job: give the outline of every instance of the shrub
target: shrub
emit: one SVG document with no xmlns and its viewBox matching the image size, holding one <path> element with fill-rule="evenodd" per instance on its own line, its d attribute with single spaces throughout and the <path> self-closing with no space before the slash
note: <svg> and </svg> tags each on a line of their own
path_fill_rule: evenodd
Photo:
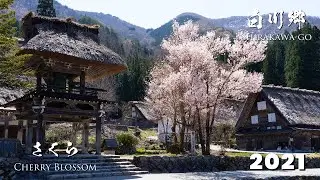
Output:
<svg viewBox="0 0 320 180">
<path fill-rule="evenodd" d="M 230 148 L 236 144 L 235 139 L 235 127 L 230 124 L 219 124 L 214 127 L 213 141 L 214 140 L 218 144 L 222 146 Z"/>
<path fill-rule="evenodd" d="M 162 150 L 162 149 L 159 144 L 152 144 L 148 146 L 146 146 L 147 151 L 148 150 Z"/>
<path fill-rule="evenodd" d="M 68 146 L 68 142 L 70 142 L 65 140 L 63 141 L 59 141 L 57 147 L 56 145 L 55 149 L 66 149 Z"/>
<path fill-rule="evenodd" d="M 63 141 L 71 141 L 71 137 L 73 133 L 72 130 L 72 124 L 70 123 L 61 123 L 59 124 L 51 124 L 46 132 L 46 141 L 50 143 L 58 142 Z"/>
<path fill-rule="evenodd" d="M 131 134 L 127 133 L 120 133 L 122 134 L 118 134 L 116 138 L 119 146 L 118 147 L 117 153 L 120 154 L 134 154 L 136 149 L 136 146 L 139 142 L 137 138 Z"/>
<path fill-rule="evenodd" d="M 181 152 L 179 144 L 173 144 L 169 146 L 168 151 L 170 153 L 175 154 L 179 154 Z"/>
</svg>

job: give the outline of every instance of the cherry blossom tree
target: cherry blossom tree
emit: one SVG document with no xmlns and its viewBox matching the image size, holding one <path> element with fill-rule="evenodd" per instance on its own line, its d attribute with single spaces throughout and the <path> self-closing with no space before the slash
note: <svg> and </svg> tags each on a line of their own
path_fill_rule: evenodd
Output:
<svg viewBox="0 0 320 180">
<path fill-rule="evenodd" d="M 208 32 L 202 36 L 199 32 L 199 26 L 189 21 L 182 25 L 174 22 L 172 35 L 166 40 L 164 40 L 161 46 L 165 54 L 164 58 L 151 72 L 151 79 L 146 99 L 147 102 L 151 104 L 155 113 L 159 113 L 163 116 L 170 117 L 174 122 L 180 126 L 179 138 L 180 148 L 183 149 L 184 141 L 184 135 L 187 125 L 193 124 L 199 136 L 203 154 L 210 154 L 210 139 L 215 121 L 218 117 L 222 117 L 227 114 L 233 113 L 232 108 L 228 102 L 233 99 L 238 100 L 242 100 L 246 98 L 249 93 L 259 91 L 262 83 L 263 76 L 259 73 L 246 72 L 245 68 L 248 64 L 260 62 L 264 59 L 264 52 L 266 48 L 266 43 L 259 41 L 251 41 L 247 39 L 247 34 L 241 32 L 232 40 L 227 36 L 218 36 L 214 31 Z"/>
</svg>

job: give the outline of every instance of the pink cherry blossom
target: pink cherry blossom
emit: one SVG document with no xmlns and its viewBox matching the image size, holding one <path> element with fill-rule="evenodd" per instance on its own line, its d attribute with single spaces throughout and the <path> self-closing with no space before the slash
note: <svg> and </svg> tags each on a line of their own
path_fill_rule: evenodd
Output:
<svg viewBox="0 0 320 180">
<path fill-rule="evenodd" d="M 168 39 L 163 41 L 161 47 L 165 54 L 164 60 L 157 64 L 151 72 L 151 80 L 149 83 L 146 100 L 151 106 L 153 111 L 157 117 L 175 120 L 180 125 L 195 124 L 195 115 L 199 114 L 201 117 L 201 124 L 196 127 L 194 125 L 194 130 L 201 131 L 207 130 L 205 136 L 206 146 L 210 145 L 210 133 L 212 133 L 213 126 L 216 119 L 233 113 L 230 104 L 230 100 L 244 100 L 247 96 L 250 93 L 259 91 L 262 83 L 263 77 L 261 73 L 254 73 L 248 72 L 244 69 L 248 64 L 260 62 L 265 58 L 264 52 L 266 48 L 266 43 L 261 41 L 251 41 L 245 38 L 245 33 L 240 32 L 232 42 L 229 36 L 219 36 L 213 31 L 200 35 L 199 30 L 199 26 L 189 21 L 180 26 L 177 22 L 173 22 L 173 33 Z M 219 60 L 222 54 L 225 60 Z"/>
</svg>

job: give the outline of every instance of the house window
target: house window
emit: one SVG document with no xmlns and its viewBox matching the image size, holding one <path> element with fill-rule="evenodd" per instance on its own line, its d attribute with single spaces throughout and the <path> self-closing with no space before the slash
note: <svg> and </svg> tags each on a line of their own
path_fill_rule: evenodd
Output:
<svg viewBox="0 0 320 180">
<path fill-rule="evenodd" d="M 271 128 L 272 127 L 267 127 L 267 130 L 270 130 Z"/>
<path fill-rule="evenodd" d="M 275 113 L 269 113 L 268 116 L 268 122 L 276 122 L 276 117 Z"/>
<path fill-rule="evenodd" d="M 258 124 L 258 115 L 253 115 L 255 116 L 251 116 L 251 124 Z"/>
<path fill-rule="evenodd" d="M 281 130 L 282 128 L 282 126 L 277 126 L 277 130 Z"/>
<path fill-rule="evenodd" d="M 266 101 L 262 101 L 257 103 L 257 108 L 259 111 L 262 110 L 266 110 Z"/>
</svg>

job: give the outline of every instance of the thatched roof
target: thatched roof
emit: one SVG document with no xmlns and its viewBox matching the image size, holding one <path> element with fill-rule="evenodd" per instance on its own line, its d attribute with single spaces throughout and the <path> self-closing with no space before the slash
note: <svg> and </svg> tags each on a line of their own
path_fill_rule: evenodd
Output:
<svg viewBox="0 0 320 180">
<path fill-rule="evenodd" d="M 24 91 L 21 89 L 13 89 L 1 87 L 0 88 L 0 109 L 11 109 L 9 108 L 5 108 L 1 107 L 2 105 L 6 104 L 6 103 L 14 100 L 23 96 L 24 95 Z"/>
<path fill-rule="evenodd" d="M 237 118 L 239 115 L 243 106 L 244 102 L 240 101 L 228 100 L 227 99 L 226 106 L 233 112 L 228 114 L 224 114 L 223 116 L 219 115 L 217 115 L 215 122 L 215 124 L 229 124 L 234 125 L 236 122 Z M 153 113 L 150 106 L 152 106 L 151 105 L 145 102 L 139 101 L 131 101 L 130 104 L 134 106 L 145 119 L 151 121 L 155 123 L 158 123 L 159 119 Z"/>
<path fill-rule="evenodd" d="M 30 13 L 23 18 L 23 27 L 25 42 L 20 53 L 32 54 L 38 57 L 43 57 L 46 59 L 53 59 L 75 64 L 86 65 L 92 67 L 87 74 L 89 78 L 96 79 L 105 75 L 115 74 L 126 69 L 126 65 L 120 56 L 105 46 L 100 45 L 98 36 L 99 32 L 99 26 L 92 26 L 80 24 L 75 22 L 70 19 L 63 19 L 37 16 L 32 13 Z"/>
<path fill-rule="evenodd" d="M 306 127 L 315 126 L 317 127 L 320 126 L 320 92 L 316 91 L 285 87 L 270 85 L 262 86 L 261 94 L 266 97 L 268 102 L 272 104 L 282 117 L 286 119 L 290 126 Z M 248 98 L 245 104 L 241 114 L 238 122 L 245 117 L 249 113 L 252 106 L 253 106 L 256 99 L 259 93 L 252 93 Z"/>
<path fill-rule="evenodd" d="M 271 86 L 263 86 L 263 93 L 265 93 L 268 98 L 276 107 L 287 120 L 291 125 L 309 125 L 320 126 L 320 92 L 308 90 L 288 88 L 287 87 Z"/>
<path fill-rule="evenodd" d="M 145 119 L 150 121 L 158 123 L 157 122 L 157 118 L 152 114 L 150 105 L 147 104 L 147 103 L 139 101 L 133 101 L 131 102 L 130 102 L 139 112 Z"/>
<path fill-rule="evenodd" d="M 0 122 L 2 122 L 9 119 L 9 121 L 14 120 L 16 120 L 14 116 L 12 114 L 10 115 L 7 113 L 11 112 L 15 112 L 16 110 L 16 108 L 14 107 L 3 107 L 4 103 L 5 105 L 6 103 L 21 97 L 23 96 L 24 92 L 22 89 L 13 89 L 2 87 L 0 87 Z"/>
</svg>

